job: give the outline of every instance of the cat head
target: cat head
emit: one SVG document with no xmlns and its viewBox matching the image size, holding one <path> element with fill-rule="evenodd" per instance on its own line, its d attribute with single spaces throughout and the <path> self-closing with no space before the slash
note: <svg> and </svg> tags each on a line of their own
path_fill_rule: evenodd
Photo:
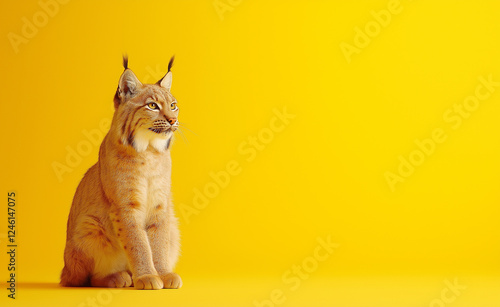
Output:
<svg viewBox="0 0 500 307">
<path fill-rule="evenodd" d="M 114 99 L 116 128 L 118 131 L 122 144 L 134 147 L 138 152 L 145 151 L 150 145 L 159 151 L 163 151 L 169 148 L 173 136 L 173 132 L 177 130 L 179 124 L 178 120 L 179 108 L 176 100 L 170 92 L 172 81 L 172 75 L 171 68 L 173 64 L 174 56 L 169 62 L 167 74 L 155 84 L 142 84 L 138 79 L 131 69 L 128 68 L 128 58 L 124 55 L 123 64 L 125 69 L 120 78 L 117 90 Z"/>
</svg>

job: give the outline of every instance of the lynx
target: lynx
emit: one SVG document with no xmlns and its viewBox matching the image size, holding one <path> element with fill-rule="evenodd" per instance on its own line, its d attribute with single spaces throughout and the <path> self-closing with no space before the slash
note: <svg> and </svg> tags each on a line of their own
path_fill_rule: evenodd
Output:
<svg viewBox="0 0 500 307">
<path fill-rule="evenodd" d="M 128 57 L 123 58 L 124 71 L 121 76 L 114 99 L 114 114 L 110 129 L 100 147 L 98 162 L 87 171 L 76 190 L 68 218 L 66 246 L 64 253 L 64 266 L 61 276 L 61 286 L 126 287 L 133 286 L 137 289 L 179 288 L 183 285 L 181 279 L 173 270 L 179 254 L 179 232 L 171 198 L 171 163 L 170 149 L 174 132 L 178 129 L 179 106 L 171 93 L 173 56 L 170 61 L 166 75 L 155 84 L 142 84 L 128 66 Z"/>
</svg>

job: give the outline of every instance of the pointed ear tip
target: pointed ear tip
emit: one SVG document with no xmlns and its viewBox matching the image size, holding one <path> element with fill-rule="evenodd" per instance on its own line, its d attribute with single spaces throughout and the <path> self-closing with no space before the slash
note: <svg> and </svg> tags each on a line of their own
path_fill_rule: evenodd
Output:
<svg viewBox="0 0 500 307">
<path fill-rule="evenodd" d="M 128 56 L 125 52 L 125 54 L 123 54 L 123 66 L 125 70 L 128 69 Z"/>
<path fill-rule="evenodd" d="M 127 77 L 130 76 L 130 73 L 133 73 L 131 69 L 127 68 L 123 71 L 122 75 L 123 77 Z"/>
<path fill-rule="evenodd" d="M 175 55 L 173 55 L 170 60 L 168 66 L 168 72 L 170 72 L 173 65 L 174 59 L 175 59 Z"/>
</svg>

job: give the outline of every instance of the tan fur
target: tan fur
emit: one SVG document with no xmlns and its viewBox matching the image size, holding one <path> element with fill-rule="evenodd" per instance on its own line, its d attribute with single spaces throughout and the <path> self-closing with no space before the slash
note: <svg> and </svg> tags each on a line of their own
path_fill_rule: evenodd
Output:
<svg viewBox="0 0 500 307">
<path fill-rule="evenodd" d="M 77 188 L 68 219 L 66 247 L 64 254 L 65 265 L 61 275 L 61 285 L 66 286 L 74 286 L 125 287 L 134 284 L 137 289 L 179 288 L 182 284 L 180 277 L 173 272 L 179 253 L 179 232 L 170 196 L 171 178 L 171 161 L 169 148 L 173 133 L 177 128 L 178 108 L 171 110 L 171 104 L 176 100 L 170 93 L 171 71 L 156 84 L 141 84 L 130 69 L 125 66 L 125 70 L 121 77 L 115 100 L 115 111 L 110 130 L 101 144 L 98 162 L 88 170 Z M 147 105 L 153 101 L 162 109 L 152 111 Z"/>
</svg>

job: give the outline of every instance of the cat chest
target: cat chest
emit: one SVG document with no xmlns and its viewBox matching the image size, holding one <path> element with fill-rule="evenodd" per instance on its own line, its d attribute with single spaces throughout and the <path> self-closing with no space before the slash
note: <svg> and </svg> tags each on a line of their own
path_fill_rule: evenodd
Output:
<svg viewBox="0 0 500 307">
<path fill-rule="evenodd" d="M 146 195 L 146 206 L 148 211 L 153 211 L 159 207 L 166 207 L 170 194 L 170 176 L 165 174 L 151 174 L 147 180 Z"/>
</svg>

